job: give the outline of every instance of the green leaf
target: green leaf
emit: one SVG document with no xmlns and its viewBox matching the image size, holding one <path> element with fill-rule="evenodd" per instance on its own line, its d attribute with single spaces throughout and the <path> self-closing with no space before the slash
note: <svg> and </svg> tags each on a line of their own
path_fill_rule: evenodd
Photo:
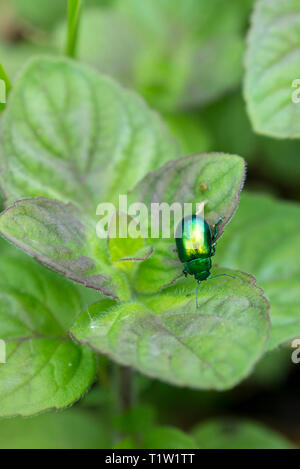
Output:
<svg viewBox="0 0 300 469">
<path fill-rule="evenodd" d="M 195 209 L 195 202 L 200 203 L 206 201 L 204 211 L 205 217 L 209 224 L 213 226 L 221 217 L 225 218 L 219 226 L 219 237 L 223 233 L 224 227 L 230 220 L 238 204 L 239 193 L 243 185 L 245 174 L 245 164 L 243 159 L 237 156 L 213 153 L 190 156 L 166 163 L 163 167 L 147 175 L 129 194 L 129 202 L 144 202 L 150 210 L 152 203 L 168 203 L 171 207 L 172 203 L 193 203 Z M 174 250 L 175 243 L 174 238 L 173 219 L 171 215 L 170 238 L 148 238 L 148 242 L 155 247 L 154 254 L 147 260 L 139 265 L 135 280 L 135 289 L 147 293 L 155 291 L 171 282 L 182 273 L 182 267 Z M 149 219 L 149 228 L 151 224 Z"/>
<path fill-rule="evenodd" d="M 117 298 L 128 299 L 129 291 L 125 274 L 114 269 L 109 263 L 106 240 L 97 238 L 95 227 L 91 224 L 91 220 L 75 207 L 70 204 L 65 204 L 56 200 L 41 198 L 27 199 L 17 202 L 0 215 L 0 232 L 8 240 L 46 265 L 63 274 L 68 278 L 89 287 L 102 292 L 103 294 Z"/>
<path fill-rule="evenodd" d="M 119 304 L 111 300 L 104 300 L 90 306 L 88 310 L 80 315 L 71 331 L 72 335 L 78 342 L 87 344 L 96 351 L 107 354 L 118 363 L 130 366 L 145 374 L 174 384 L 188 386 L 200 389 L 228 389 L 243 379 L 251 370 L 254 364 L 262 354 L 269 330 L 268 307 L 260 289 L 255 286 L 254 280 L 245 274 L 229 271 L 237 278 L 233 279 L 224 277 L 205 282 L 201 286 L 199 293 L 199 309 L 195 303 L 195 281 L 191 279 L 182 279 L 162 293 L 126 303 Z"/>
<path fill-rule="evenodd" d="M 282 138 L 299 138 L 300 134 L 299 122 L 300 114 L 300 105 L 292 101 L 292 95 L 295 91 L 299 94 L 296 89 L 291 86 L 294 80 L 299 78 L 299 51 L 300 29 L 299 22 L 300 4 L 298 0 L 286 0 L 282 2 L 275 0 L 258 0 L 254 13 L 248 41 L 248 49 L 246 57 L 246 72 L 244 90 L 249 114 L 254 130 L 259 133 Z"/>
<path fill-rule="evenodd" d="M 243 186 L 245 175 L 245 161 L 239 156 L 220 153 L 202 153 L 202 154 L 187 156 L 167 163 L 158 169 L 146 175 L 129 194 L 130 201 L 142 201 L 150 207 L 150 203 L 160 203 L 165 202 L 169 204 L 176 203 L 198 203 L 205 202 L 205 218 L 211 225 L 217 222 L 221 216 L 225 217 L 219 228 L 219 237 L 223 232 L 223 228 L 229 221 L 237 207 L 240 192 Z"/>
<path fill-rule="evenodd" d="M 171 239 L 147 239 L 147 246 L 141 238 L 124 240 L 119 238 L 109 240 L 108 246 L 106 240 L 98 238 L 92 217 L 72 205 L 45 198 L 19 201 L 0 215 L 0 233 L 10 241 L 42 262 L 73 280 L 100 291 L 105 294 L 126 301 L 129 297 L 129 288 L 126 274 L 133 275 L 134 287 L 141 292 L 155 291 L 168 284 L 181 274 L 182 268 L 175 253 L 170 250 L 174 247 L 174 240 L 171 231 Z M 156 171 L 148 174 L 129 194 L 128 206 L 131 202 L 144 202 L 149 208 L 152 201 L 169 203 L 200 202 L 206 200 L 205 215 L 208 222 L 213 224 L 222 216 L 225 220 L 220 224 L 219 236 L 222 232 L 224 225 L 229 221 L 237 206 L 239 193 L 244 179 L 245 165 L 243 160 L 238 156 L 215 154 L 200 154 L 171 161 Z M 152 253 L 153 243 L 156 250 L 154 255 L 147 259 Z M 132 264 L 129 260 L 147 260 Z"/>
<path fill-rule="evenodd" d="M 86 347 L 79 346 L 69 339 L 67 333 L 77 314 L 88 305 L 90 301 L 95 301 L 96 296 L 74 285 L 42 267 L 14 248 L 1 241 L 0 290 L 0 338 L 6 342 L 6 363 L 0 364 L 0 416 L 22 415 L 27 416 L 52 408 L 58 409 L 70 405 L 84 394 L 93 381 L 95 373 L 95 360 L 92 352 Z"/>
<path fill-rule="evenodd" d="M 299 304 L 300 300 L 299 282 L 300 278 L 300 267 L 296 259 L 296 254 L 300 248 L 300 209 L 298 205 L 292 203 L 279 201 L 269 196 L 251 194 L 247 194 L 242 196 L 238 212 L 232 223 L 227 228 L 226 235 L 219 244 L 216 253 L 216 262 L 231 268 L 245 270 L 256 276 L 259 285 L 263 288 L 271 306 L 270 310 L 272 325 L 267 349 L 272 349 L 280 344 L 299 336 L 300 332 Z"/>
<path fill-rule="evenodd" d="M 196 444 L 194 439 L 180 430 L 174 427 L 167 426 L 157 427 L 150 430 L 145 434 L 144 439 L 144 448 L 147 449 L 196 449 Z"/>
<path fill-rule="evenodd" d="M 169 136 L 163 124 L 157 115 L 148 109 L 142 100 L 134 94 L 122 89 L 112 81 L 81 65 L 66 59 L 41 57 L 33 60 L 26 67 L 11 93 L 9 106 L 4 114 L 1 155 L 1 183 L 9 203 L 21 198 L 42 196 L 75 203 L 95 214 L 96 206 L 101 202 L 113 202 L 119 194 L 123 194 L 137 183 L 146 173 L 178 155 L 178 147 Z"/>
<path fill-rule="evenodd" d="M 292 448 L 292 444 L 287 441 L 284 437 L 261 424 L 247 420 L 223 419 L 224 420 L 217 419 L 203 423 L 196 427 L 192 433 L 200 449 L 288 449 Z"/>
<path fill-rule="evenodd" d="M 21 201 L 4 213 L 1 223 L 3 235 L 42 262 L 76 281 L 114 297 L 128 299 L 128 287 L 124 272 L 131 263 L 117 263 L 112 267 L 107 244 L 97 237 L 95 210 L 99 202 L 112 201 L 130 188 L 146 173 L 172 157 L 176 156 L 177 146 L 169 136 L 160 119 L 135 95 L 121 89 L 111 81 L 76 63 L 62 59 L 40 58 L 30 63 L 19 80 L 11 96 L 10 105 L 4 117 L 1 159 L 3 168 L 1 179 L 5 194 L 9 202 L 18 198 L 44 196 L 38 199 Z M 139 261 L 152 253 L 148 248 L 137 252 Z M 130 248 L 123 257 L 133 257 Z M 64 204 L 71 201 L 74 206 Z M 125 243 L 123 249 L 129 246 Z"/>
<path fill-rule="evenodd" d="M 78 409 L 73 409 L 58 413 L 51 413 L 35 417 L 29 419 L 19 418 L 1 420 L 0 431 L 0 448 L 5 449 L 105 449 L 110 447 L 111 443 L 109 434 L 107 428 L 98 416 Z"/>
<path fill-rule="evenodd" d="M 134 438 L 130 437 L 127 437 L 120 441 L 115 445 L 114 444 L 114 449 L 141 449 L 137 447 L 139 446 Z"/>
</svg>

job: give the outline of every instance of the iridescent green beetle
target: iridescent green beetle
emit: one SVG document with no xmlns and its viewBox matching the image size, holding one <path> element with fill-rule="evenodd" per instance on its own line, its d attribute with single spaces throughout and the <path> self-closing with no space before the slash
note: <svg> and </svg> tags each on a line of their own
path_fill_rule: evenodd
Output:
<svg viewBox="0 0 300 469">
<path fill-rule="evenodd" d="M 178 256 L 180 260 L 184 265 L 183 272 L 186 277 L 189 274 L 194 276 L 198 283 L 197 289 L 196 302 L 198 308 L 198 291 L 201 281 L 223 275 L 231 276 L 227 274 L 220 274 L 210 278 L 210 270 L 212 265 L 211 258 L 215 253 L 216 241 L 218 234 L 218 225 L 220 224 L 224 217 L 220 218 L 211 230 L 211 228 L 203 217 L 194 214 L 183 218 L 177 227 L 175 237 Z"/>
</svg>

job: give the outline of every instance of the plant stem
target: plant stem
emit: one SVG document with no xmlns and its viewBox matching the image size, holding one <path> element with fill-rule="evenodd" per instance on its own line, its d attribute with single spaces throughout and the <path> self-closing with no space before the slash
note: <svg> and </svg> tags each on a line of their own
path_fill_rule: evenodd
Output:
<svg viewBox="0 0 300 469">
<path fill-rule="evenodd" d="M 120 366 L 116 364 L 113 364 L 112 373 L 112 379 L 113 387 L 115 391 L 115 412 L 118 413 L 122 412 L 130 408 L 133 404 L 134 400 L 134 396 L 133 373 L 131 369 L 127 367 Z"/>
<path fill-rule="evenodd" d="M 123 411 L 127 410 L 132 407 L 134 399 L 133 378 L 133 374 L 131 369 L 127 367 L 120 367 L 119 380 L 119 399 L 121 410 Z"/>
<path fill-rule="evenodd" d="M 66 55 L 72 58 L 74 58 L 76 54 L 76 50 L 78 35 L 78 33 L 80 18 L 82 2 L 81 0 L 68 0 L 68 27 L 67 36 L 66 51 Z"/>
</svg>

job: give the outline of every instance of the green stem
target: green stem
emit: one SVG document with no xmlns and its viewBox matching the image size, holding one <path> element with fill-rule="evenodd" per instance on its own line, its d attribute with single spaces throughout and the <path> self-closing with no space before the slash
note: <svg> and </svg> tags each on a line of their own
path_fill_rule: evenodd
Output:
<svg viewBox="0 0 300 469">
<path fill-rule="evenodd" d="M 118 413 L 122 412 L 128 409 L 133 405 L 134 397 L 133 374 L 131 369 L 126 367 L 120 366 L 116 364 L 113 364 L 113 371 L 112 378 L 113 386 L 115 390 L 115 404 L 116 402 L 115 412 Z"/>
<path fill-rule="evenodd" d="M 122 411 L 127 410 L 132 407 L 134 399 L 133 378 L 133 373 L 131 369 L 127 367 L 120 367 L 119 398 L 120 404 Z"/>
<path fill-rule="evenodd" d="M 74 58 L 76 54 L 76 50 L 78 35 L 78 33 L 80 18 L 82 2 L 81 0 L 68 0 L 68 27 L 67 36 L 66 51 L 66 55 L 72 58 Z"/>
<path fill-rule="evenodd" d="M 120 366 L 113 362 L 112 367 L 111 381 L 114 395 L 114 403 L 112 411 L 112 416 L 122 413 L 128 409 L 133 405 L 133 378 L 131 369 Z M 121 438 L 125 437 L 119 431 L 113 428 L 113 436 L 114 442 L 118 442 Z"/>
</svg>

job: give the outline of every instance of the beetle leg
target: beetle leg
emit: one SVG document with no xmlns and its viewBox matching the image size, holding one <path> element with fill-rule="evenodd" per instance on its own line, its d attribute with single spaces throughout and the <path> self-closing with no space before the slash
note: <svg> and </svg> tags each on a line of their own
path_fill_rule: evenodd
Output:
<svg viewBox="0 0 300 469">
<path fill-rule="evenodd" d="M 210 257 L 214 256 L 216 251 L 216 244 L 215 242 L 212 246 L 211 256 Z"/>
<path fill-rule="evenodd" d="M 218 225 L 222 222 L 225 217 L 223 216 L 224 217 L 220 217 L 218 221 L 217 221 L 213 227 L 213 239 L 211 240 L 215 241 L 218 235 Z M 214 245 L 215 247 L 215 244 Z"/>
</svg>

